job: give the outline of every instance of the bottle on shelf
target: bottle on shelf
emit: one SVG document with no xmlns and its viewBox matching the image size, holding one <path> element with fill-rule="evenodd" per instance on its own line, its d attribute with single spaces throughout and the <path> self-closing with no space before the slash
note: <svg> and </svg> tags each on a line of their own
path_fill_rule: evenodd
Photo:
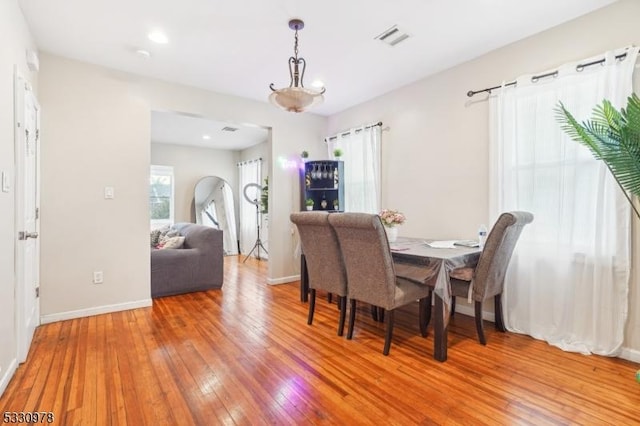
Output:
<svg viewBox="0 0 640 426">
<path fill-rule="evenodd" d="M 323 193 L 321 203 L 322 210 L 326 210 L 326 208 L 328 203 L 326 199 L 325 193 Z"/>
</svg>

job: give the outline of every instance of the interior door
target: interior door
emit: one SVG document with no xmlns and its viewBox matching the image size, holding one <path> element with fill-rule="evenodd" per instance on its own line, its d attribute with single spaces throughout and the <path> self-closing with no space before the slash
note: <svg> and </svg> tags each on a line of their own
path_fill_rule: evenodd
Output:
<svg viewBox="0 0 640 426">
<path fill-rule="evenodd" d="M 16 228 L 16 305 L 16 313 L 17 357 L 19 362 L 25 362 L 35 330 L 39 323 L 39 232 L 39 154 L 40 150 L 39 105 L 31 87 L 25 79 L 16 73 L 15 86 L 15 101 L 16 177 L 16 210 L 15 214 Z"/>
</svg>

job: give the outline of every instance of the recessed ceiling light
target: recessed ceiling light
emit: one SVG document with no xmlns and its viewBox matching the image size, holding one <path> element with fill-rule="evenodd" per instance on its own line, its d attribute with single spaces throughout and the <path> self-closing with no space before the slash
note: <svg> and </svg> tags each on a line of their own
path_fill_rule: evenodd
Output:
<svg viewBox="0 0 640 426">
<path fill-rule="evenodd" d="M 209 140 L 211 139 L 210 135 L 206 134 L 205 133 L 202 137 L 203 140 Z"/>
<path fill-rule="evenodd" d="M 151 55 L 149 51 L 142 49 L 137 49 L 136 52 L 136 54 L 142 57 L 146 58 L 150 58 Z"/>
<path fill-rule="evenodd" d="M 149 40 L 159 44 L 164 44 L 168 43 L 168 37 L 163 33 L 159 31 L 154 31 L 148 34 L 148 36 Z"/>
<path fill-rule="evenodd" d="M 325 86 L 323 81 L 318 79 L 317 79 L 313 81 L 311 85 L 316 88 L 321 89 Z"/>
</svg>

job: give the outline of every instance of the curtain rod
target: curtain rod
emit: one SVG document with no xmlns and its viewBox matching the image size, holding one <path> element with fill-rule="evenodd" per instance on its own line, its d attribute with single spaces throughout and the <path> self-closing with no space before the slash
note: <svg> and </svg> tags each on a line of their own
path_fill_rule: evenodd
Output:
<svg viewBox="0 0 640 426">
<path fill-rule="evenodd" d="M 606 59 L 604 57 L 603 59 L 597 60 L 583 64 L 579 64 L 575 67 L 577 72 L 581 72 L 587 67 L 604 63 Z M 472 90 L 467 92 L 467 96 L 471 97 L 477 94 L 485 92 L 491 93 L 492 90 L 498 89 L 503 87 L 501 84 L 496 86 L 475 91 Z M 550 77 L 557 77 L 558 73 L 558 70 L 555 71 L 531 77 L 532 82 L 534 83 L 543 78 Z M 615 59 L 620 61 L 625 59 L 627 55 L 627 52 L 615 56 Z M 504 87 L 517 85 L 517 81 L 513 81 L 508 83 L 504 84 Z"/>
<path fill-rule="evenodd" d="M 324 139 L 325 143 L 331 140 L 335 140 L 339 136 L 346 136 L 350 134 L 350 133 L 351 132 L 348 131 L 344 132 L 340 132 L 335 135 Z M 356 133 L 370 128 L 378 126 L 382 126 L 383 123 L 381 121 L 374 124 L 364 126 L 355 130 Z"/>
<path fill-rule="evenodd" d="M 261 156 L 260 158 L 251 160 L 248 160 L 243 162 L 239 162 L 238 161 L 237 166 L 245 165 L 243 164 L 248 164 L 254 162 L 262 161 L 262 160 Z"/>
</svg>

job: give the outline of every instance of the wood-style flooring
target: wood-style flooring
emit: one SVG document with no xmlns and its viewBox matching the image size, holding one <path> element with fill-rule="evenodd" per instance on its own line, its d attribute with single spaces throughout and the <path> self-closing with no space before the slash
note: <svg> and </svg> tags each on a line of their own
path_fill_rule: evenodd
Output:
<svg viewBox="0 0 640 426">
<path fill-rule="evenodd" d="M 486 325 L 488 346 L 477 343 L 473 319 L 459 314 L 450 322 L 448 362 L 440 363 L 433 360 L 433 332 L 426 338 L 420 337 L 417 322 L 417 303 L 396 313 L 396 326 L 389 357 L 382 356 L 384 325 L 373 321 L 366 306 L 359 309 L 353 341 L 336 336 L 337 305 L 329 305 L 324 295 L 318 297 L 314 325 L 306 325 L 307 305 L 300 302 L 298 283 L 270 286 L 266 284 L 267 263 L 226 257 L 224 289 L 156 299 L 152 307 L 49 324 L 38 327 L 27 362 L 20 367 L 0 400 L 1 412 L 52 412 L 58 425 L 112 425 L 377 424 L 446 424 L 451 425 L 554 424 L 617 425 L 640 424 L 640 386 L 633 377 L 640 365 L 618 359 L 567 353 L 526 336 L 495 332 L 491 323 Z"/>
</svg>

